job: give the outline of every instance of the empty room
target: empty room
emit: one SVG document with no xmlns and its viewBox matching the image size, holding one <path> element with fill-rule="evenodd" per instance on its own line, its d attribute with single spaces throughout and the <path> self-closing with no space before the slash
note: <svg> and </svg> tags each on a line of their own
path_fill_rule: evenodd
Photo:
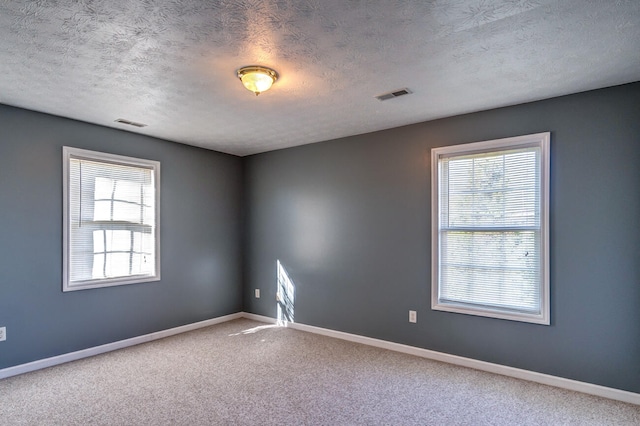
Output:
<svg viewBox="0 0 640 426">
<path fill-rule="evenodd" d="M 276 425 L 566 425 L 640 425 L 640 1 L 564 0 L 347 1 L 293 0 L 15 1 L 0 3 L 0 425 Z"/>
</svg>

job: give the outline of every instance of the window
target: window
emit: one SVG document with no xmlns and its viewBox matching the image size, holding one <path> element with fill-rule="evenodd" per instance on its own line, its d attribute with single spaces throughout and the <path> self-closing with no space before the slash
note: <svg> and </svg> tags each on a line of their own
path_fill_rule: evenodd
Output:
<svg viewBox="0 0 640 426">
<path fill-rule="evenodd" d="M 145 160 L 72 148 L 63 146 L 64 201 L 63 208 L 63 291 L 68 291 L 160 280 L 159 202 L 160 186 L 160 162 Z"/>
<path fill-rule="evenodd" d="M 548 255 L 549 155 L 550 133 L 541 133 L 532 135 L 439 148 L 432 149 L 432 309 L 543 324 L 549 324 L 549 266 Z"/>
</svg>

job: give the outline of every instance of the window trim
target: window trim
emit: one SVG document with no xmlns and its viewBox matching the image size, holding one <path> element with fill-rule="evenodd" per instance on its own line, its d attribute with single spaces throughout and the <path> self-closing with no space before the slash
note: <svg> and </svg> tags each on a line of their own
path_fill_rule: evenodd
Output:
<svg viewBox="0 0 640 426">
<path fill-rule="evenodd" d="M 62 288 L 63 292 L 124 285 L 156 281 L 161 280 L 160 231 L 160 161 L 143 159 L 71 147 L 63 146 L 63 265 Z M 154 230 L 155 238 L 155 275 L 132 275 L 124 277 L 107 278 L 82 281 L 74 284 L 70 282 L 70 262 L 71 258 L 70 235 L 70 162 L 72 158 L 89 160 L 99 162 L 146 168 L 151 169 L 154 177 L 155 217 L 155 226 Z"/>
<path fill-rule="evenodd" d="M 442 147 L 432 148 L 431 155 L 432 250 L 431 304 L 432 310 L 442 311 L 509 320 L 546 325 L 550 325 L 550 311 L 549 222 L 550 149 L 550 132 L 549 132 Z M 541 286 L 540 293 L 541 308 L 539 314 L 509 312 L 498 308 L 482 307 L 474 307 L 461 303 L 443 302 L 439 301 L 440 281 L 439 277 L 440 269 L 440 167 L 439 159 L 443 156 L 473 154 L 508 148 L 532 147 L 539 147 L 541 151 L 540 172 L 540 228 Z"/>
</svg>

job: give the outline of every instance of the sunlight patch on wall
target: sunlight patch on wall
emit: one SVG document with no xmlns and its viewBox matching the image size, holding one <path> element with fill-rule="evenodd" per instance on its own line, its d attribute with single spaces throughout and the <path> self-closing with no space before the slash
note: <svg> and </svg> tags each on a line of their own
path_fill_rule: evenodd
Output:
<svg viewBox="0 0 640 426">
<path fill-rule="evenodd" d="M 295 284 L 279 260 L 277 260 L 277 291 L 276 295 L 277 305 L 277 325 L 283 325 L 289 322 L 294 323 Z"/>
</svg>

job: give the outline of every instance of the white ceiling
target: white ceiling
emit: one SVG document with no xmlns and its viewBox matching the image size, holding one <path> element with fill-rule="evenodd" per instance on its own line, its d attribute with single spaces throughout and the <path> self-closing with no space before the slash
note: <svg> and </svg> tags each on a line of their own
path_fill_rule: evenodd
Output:
<svg viewBox="0 0 640 426">
<path fill-rule="evenodd" d="M 379 130 L 442 117 L 520 103 L 640 80 L 640 0 L 377 0 L 109 0 L 0 0 L 0 103 L 26 108 L 238 155 L 245 155 Z M 234 73 L 238 67 L 257 64 L 275 68 L 281 76 L 271 90 L 257 97 L 244 89 Z M 373 96 L 407 87 L 413 94 L 382 102 Z M 141 129 L 113 122 L 119 117 L 149 125 Z"/>
</svg>

